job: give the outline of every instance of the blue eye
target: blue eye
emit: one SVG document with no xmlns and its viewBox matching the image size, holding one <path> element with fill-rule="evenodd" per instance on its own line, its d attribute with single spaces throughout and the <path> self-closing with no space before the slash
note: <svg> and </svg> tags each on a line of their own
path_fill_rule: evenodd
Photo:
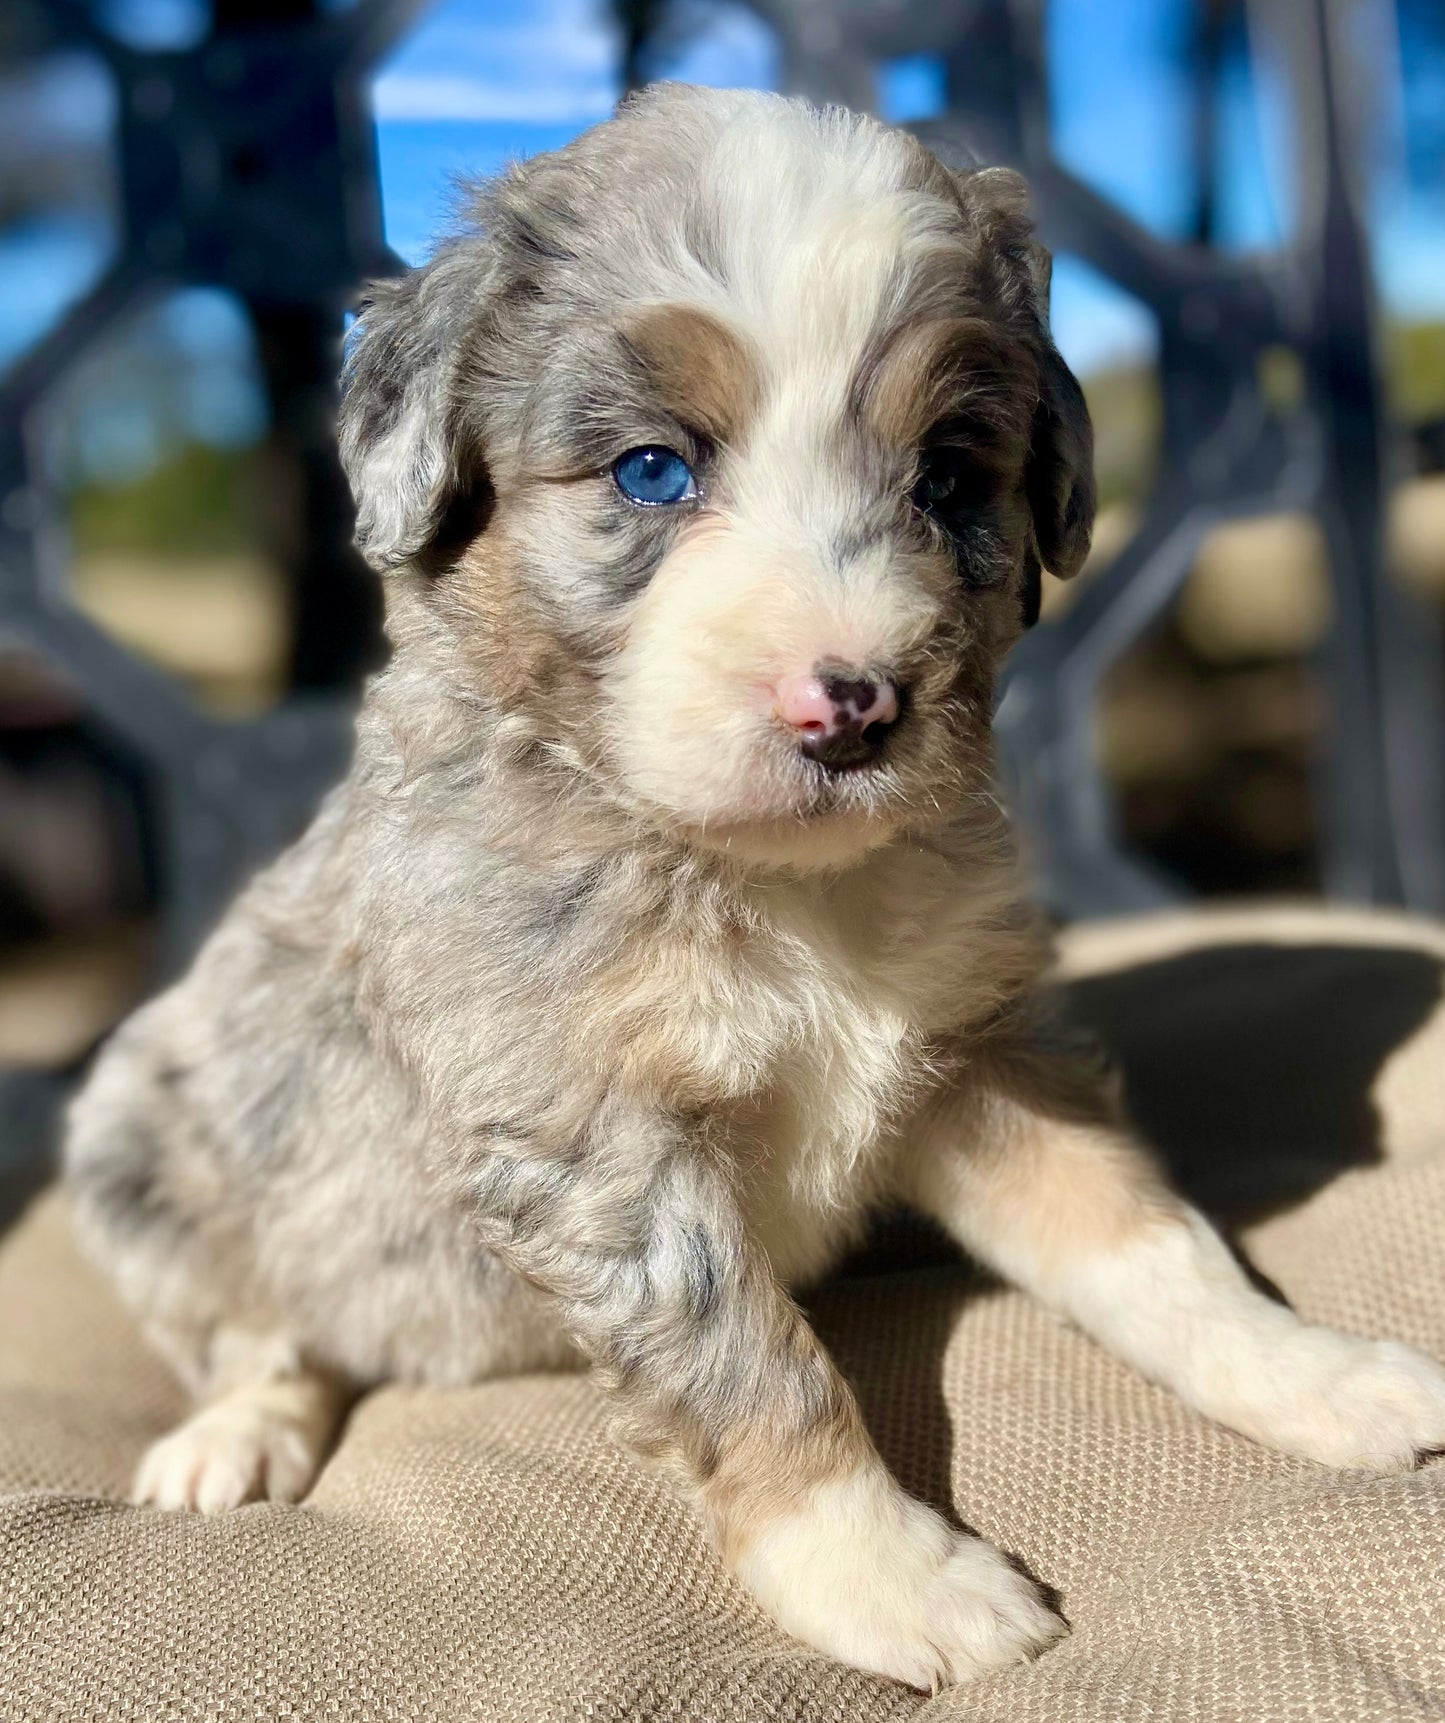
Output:
<svg viewBox="0 0 1445 1723">
<path fill-rule="evenodd" d="M 612 473 L 619 490 L 632 501 L 649 506 L 668 505 L 696 498 L 697 489 L 693 473 L 681 455 L 668 447 L 648 445 L 627 451 L 613 464 Z"/>
</svg>

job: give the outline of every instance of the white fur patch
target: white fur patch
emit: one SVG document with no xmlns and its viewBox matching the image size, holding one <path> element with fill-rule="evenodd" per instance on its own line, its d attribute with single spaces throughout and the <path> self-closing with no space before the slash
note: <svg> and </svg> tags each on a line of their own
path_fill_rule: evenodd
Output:
<svg viewBox="0 0 1445 1723">
<path fill-rule="evenodd" d="M 973 1678 L 1037 1654 L 1067 1630 L 1043 1604 L 1032 1586 L 990 1544 L 955 1532 L 935 1512 L 908 1497 L 880 1466 L 814 1489 L 804 1506 L 771 1523 L 736 1564 L 737 1575 L 768 1612 L 790 1633 L 841 1661 L 924 1689 Z"/>
<path fill-rule="evenodd" d="M 1052 1299 L 1106 1346 L 1213 1419 L 1272 1447 L 1334 1466 L 1390 1470 L 1410 1468 L 1422 1451 L 1445 1447 L 1445 1369 L 1404 1345 L 1366 1340 L 1300 1321 L 1292 1312 L 1256 1291 L 1203 1217 L 1188 1211 L 1183 1223 L 1154 1229 L 1116 1253 L 1095 1257 L 1063 1273 Z"/>
<path fill-rule="evenodd" d="M 228 1511 L 252 1500 L 299 1501 L 309 1488 L 324 1457 L 334 1421 L 334 1409 L 325 1393 L 300 1382 L 268 1384 L 251 1391 L 241 1389 L 199 1412 L 147 1449 L 138 1468 L 130 1496 L 135 1503 L 167 1510 L 191 1510 L 209 1514 Z"/>
</svg>

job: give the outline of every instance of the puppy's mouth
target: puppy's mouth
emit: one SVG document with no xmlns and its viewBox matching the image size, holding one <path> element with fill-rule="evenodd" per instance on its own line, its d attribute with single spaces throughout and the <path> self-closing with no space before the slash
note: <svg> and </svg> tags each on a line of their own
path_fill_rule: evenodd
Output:
<svg viewBox="0 0 1445 1723">
<path fill-rule="evenodd" d="M 763 750 L 753 782 L 738 785 L 738 794 L 727 797 L 693 828 L 705 845 L 742 856 L 826 865 L 838 863 L 887 841 L 911 814 L 907 785 L 895 762 L 902 751 L 897 742 L 850 757 L 844 749 L 826 763 L 810 757 L 776 736 L 772 747 Z"/>
<path fill-rule="evenodd" d="M 796 866 L 839 866 L 944 813 L 956 767 L 947 710 L 931 687 L 906 687 L 868 664 L 845 675 L 826 660 L 780 692 L 775 677 L 741 682 L 699 674 L 662 691 L 672 699 L 642 701 L 658 683 L 630 682 L 607 737 L 619 777 L 643 808 L 686 843 L 744 858 Z"/>
<path fill-rule="evenodd" d="M 896 685 L 861 680 L 855 671 L 851 678 L 809 678 L 799 691 L 761 682 L 753 684 L 751 735 L 730 761 L 730 781 L 715 810 L 719 823 L 734 827 L 780 825 L 812 827 L 830 823 L 895 827 L 912 813 L 929 757 L 930 713 Z"/>
<path fill-rule="evenodd" d="M 950 707 L 915 697 L 904 721 L 883 738 L 868 738 L 865 755 L 843 747 L 827 762 L 808 755 L 793 732 L 757 712 L 749 725 L 696 730 L 684 764 L 693 768 L 655 781 L 662 793 L 649 798 L 671 831 L 691 845 L 727 856 L 744 866 L 805 871 L 844 869 L 906 833 L 928 829 L 952 816 L 976 787 L 968 750 L 960 749 Z"/>
<path fill-rule="evenodd" d="M 795 763 L 799 778 L 799 816 L 806 818 L 822 818 L 839 811 L 880 813 L 897 804 L 903 789 L 893 761 L 899 751 L 896 743 L 881 748 L 865 744 L 866 751 L 852 753 L 841 751 L 825 762 L 805 757 Z"/>
</svg>

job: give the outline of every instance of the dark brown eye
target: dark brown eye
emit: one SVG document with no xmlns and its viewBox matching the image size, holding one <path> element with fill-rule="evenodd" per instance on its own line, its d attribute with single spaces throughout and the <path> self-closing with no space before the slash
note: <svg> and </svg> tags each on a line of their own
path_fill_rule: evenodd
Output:
<svg viewBox="0 0 1445 1723">
<path fill-rule="evenodd" d="M 971 590 L 983 590 L 996 585 L 1008 576 L 1008 561 L 1000 557 L 994 519 L 998 484 L 995 474 L 975 453 L 951 444 L 927 446 L 920 452 L 917 475 L 909 497 L 914 507 L 934 521 L 949 537 L 963 584 Z"/>
<path fill-rule="evenodd" d="M 924 449 L 920 457 L 918 475 L 911 493 L 912 503 L 922 512 L 935 515 L 944 524 L 949 524 L 970 501 L 964 455 L 958 450 L 946 447 Z"/>
</svg>

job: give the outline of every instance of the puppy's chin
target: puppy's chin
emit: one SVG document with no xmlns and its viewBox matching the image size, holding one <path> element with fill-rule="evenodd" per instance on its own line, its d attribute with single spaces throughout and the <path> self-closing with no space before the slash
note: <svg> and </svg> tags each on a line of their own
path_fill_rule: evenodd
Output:
<svg viewBox="0 0 1445 1723">
<path fill-rule="evenodd" d="M 791 819 L 720 821 L 681 828 L 688 842 L 752 869 L 800 872 L 835 871 L 853 864 L 897 835 L 898 823 L 871 814 L 852 810 L 808 815 Z"/>
</svg>

